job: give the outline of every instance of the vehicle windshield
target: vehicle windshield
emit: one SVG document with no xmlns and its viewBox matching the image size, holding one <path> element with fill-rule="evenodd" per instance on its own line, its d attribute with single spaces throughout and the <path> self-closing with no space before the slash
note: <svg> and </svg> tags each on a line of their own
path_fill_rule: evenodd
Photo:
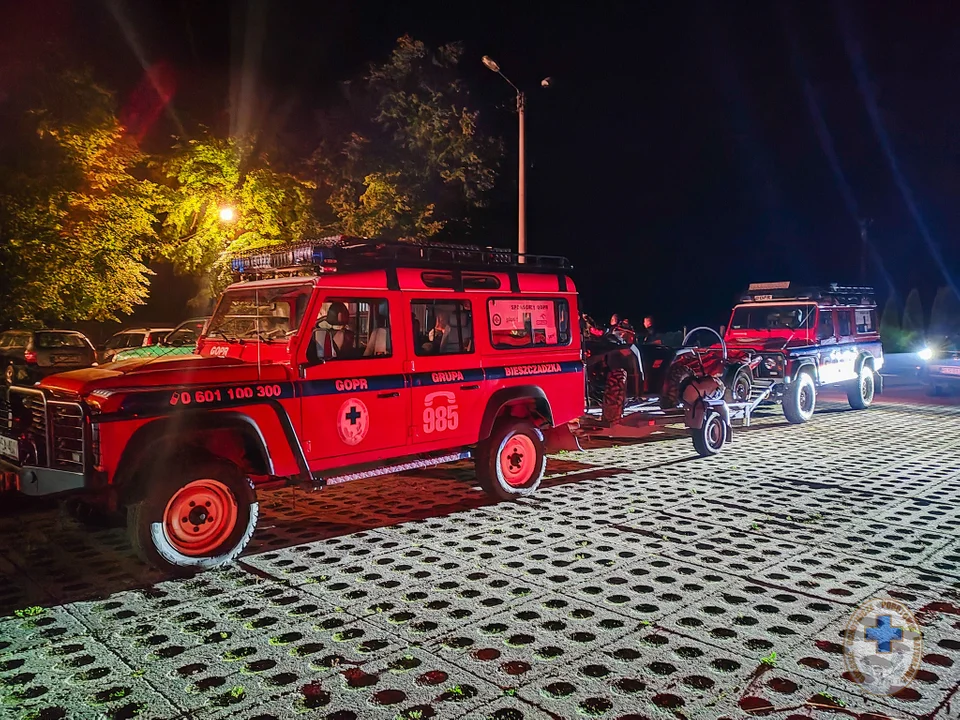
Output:
<svg viewBox="0 0 960 720">
<path fill-rule="evenodd" d="M 814 305 L 779 305 L 757 304 L 740 306 L 736 308 L 731 319 L 729 329 L 735 331 L 753 330 L 757 331 L 794 330 L 810 328 L 814 314 Z"/>
<path fill-rule="evenodd" d="M 214 340 L 223 339 L 230 341 L 250 341 L 281 342 L 295 333 L 303 319 L 312 288 L 309 284 L 251 288 L 240 287 L 226 291 L 222 296 L 207 329 L 206 336 Z"/>
<path fill-rule="evenodd" d="M 83 348 L 87 347 L 83 337 L 79 335 L 70 333 L 38 332 L 35 337 L 35 345 L 39 348 L 47 349 L 68 347 L 77 348 Z"/>
</svg>

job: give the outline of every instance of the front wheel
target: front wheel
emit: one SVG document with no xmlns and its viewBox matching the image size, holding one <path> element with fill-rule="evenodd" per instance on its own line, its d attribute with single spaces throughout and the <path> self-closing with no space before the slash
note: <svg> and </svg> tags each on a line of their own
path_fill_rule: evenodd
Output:
<svg viewBox="0 0 960 720">
<path fill-rule="evenodd" d="M 231 462 L 212 460 L 193 465 L 182 471 L 166 474 L 161 470 L 148 479 L 144 498 L 128 506 L 127 523 L 131 543 L 142 560 L 162 570 L 209 569 L 227 564 L 236 558 L 252 538 L 258 520 L 259 508 L 252 483 Z"/>
<path fill-rule="evenodd" d="M 864 363 L 861 367 L 857 380 L 854 385 L 848 388 L 847 392 L 849 405 L 854 409 L 864 409 L 868 407 L 872 404 L 875 393 L 875 378 L 873 369 Z"/>
<path fill-rule="evenodd" d="M 609 373 L 605 385 L 602 406 L 602 416 L 604 421 L 612 423 L 621 419 L 623 415 L 626 401 L 628 375 L 626 369 L 612 369 Z"/>
<path fill-rule="evenodd" d="M 476 472 L 482 488 L 490 495 L 499 500 L 508 500 L 530 495 L 538 489 L 545 473 L 546 461 L 543 433 L 529 421 L 518 420 L 498 423 L 490 436 L 477 447 Z"/>
<path fill-rule="evenodd" d="M 806 372 L 800 372 L 785 393 L 782 400 L 783 411 L 788 422 L 798 424 L 807 422 L 813 415 L 816 404 L 816 389 L 812 376 Z"/>
<path fill-rule="evenodd" d="M 726 383 L 727 389 L 726 401 L 729 403 L 745 403 L 749 401 L 752 391 L 752 379 L 749 369 L 741 367 L 737 369 L 730 381 Z"/>
</svg>

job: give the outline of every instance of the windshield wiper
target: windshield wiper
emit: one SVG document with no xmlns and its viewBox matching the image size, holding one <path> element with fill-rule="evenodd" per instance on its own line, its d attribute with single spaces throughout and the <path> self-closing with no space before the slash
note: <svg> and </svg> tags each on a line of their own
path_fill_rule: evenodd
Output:
<svg viewBox="0 0 960 720">
<path fill-rule="evenodd" d="M 208 331 L 207 336 L 209 337 L 216 333 L 217 334 L 229 343 L 237 343 L 241 341 L 236 338 L 228 337 L 221 329 L 217 328 Z"/>
</svg>

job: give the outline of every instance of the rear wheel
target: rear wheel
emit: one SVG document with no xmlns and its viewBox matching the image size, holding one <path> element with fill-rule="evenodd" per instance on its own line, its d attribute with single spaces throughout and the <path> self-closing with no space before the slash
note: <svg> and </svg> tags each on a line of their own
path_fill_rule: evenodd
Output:
<svg viewBox="0 0 960 720">
<path fill-rule="evenodd" d="M 626 400 L 628 372 L 624 369 L 614 369 L 609 372 L 605 385 L 602 404 L 602 417 L 605 422 L 614 422 L 620 419 L 623 415 Z"/>
<path fill-rule="evenodd" d="M 476 472 L 482 488 L 491 496 L 500 500 L 514 499 L 532 494 L 538 489 L 545 473 L 546 459 L 543 434 L 528 420 L 512 420 L 506 419 L 495 426 L 491 436 L 477 447 Z"/>
<path fill-rule="evenodd" d="M 700 456 L 705 457 L 719 453 L 727 438 L 727 428 L 720 414 L 711 410 L 706 414 L 702 427 L 691 429 L 692 437 L 694 446 Z"/>
<path fill-rule="evenodd" d="M 783 411 L 788 422 L 798 424 L 807 422 L 813 415 L 816 404 L 816 389 L 812 376 L 807 372 L 800 372 L 784 394 L 782 401 Z"/>
<path fill-rule="evenodd" d="M 875 378 L 873 369 L 865 363 L 861 367 L 857 380 L 853 385 L 848 388 L 847 392 L 849 405 L 854 409 L 864 409 L 868 407 L 872 404 L 875 393 Z"/>
<path fill-rule="evenodd" d="M 141 559 L 162 570 L 197 569 L 205 570 L 227 564 L 236 558 L 251 539 L 258 519 L 259 509 L 252 484 L 234 464 L 211 459 L 168 474 L 158 470 L 149 480 L 143 499 L 128 506 L 127 524 L 130 540 Z"/>
</svg>

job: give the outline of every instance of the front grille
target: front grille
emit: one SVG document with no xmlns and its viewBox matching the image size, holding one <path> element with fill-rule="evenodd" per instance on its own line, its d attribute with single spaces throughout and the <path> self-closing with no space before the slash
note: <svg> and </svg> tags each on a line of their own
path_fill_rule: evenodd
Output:
<svg viewBox="0 0 960 720">
<path fill-rule="evenodd" d="M 40 389 L 15 387 L 10 389 L 0 406 L 0 432 L 18 441 L 21 464 L 55 468 L 73 472 L 85 472 L 86 435 L 85 431 L 87 426 L 82 406 L 78 403 L 50 398 Z"/>
<path fill-rule="evenodd" d="M 53 466 L 65 470 L 76 472 L 84 472 L 84 420 L 82 408 L 79 404 L 56 401 L 50 401 L 49 406 L 49 411 L 52 427 L 52 440 Z"/>
</svg>

